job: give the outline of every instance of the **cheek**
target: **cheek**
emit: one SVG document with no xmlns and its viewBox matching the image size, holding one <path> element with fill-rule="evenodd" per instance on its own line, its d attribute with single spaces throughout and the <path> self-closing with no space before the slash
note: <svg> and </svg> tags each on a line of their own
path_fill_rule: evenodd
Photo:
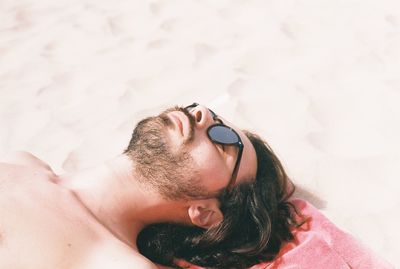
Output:
<svg viewBox="0 0 400 269">
<path fill-rule="evenodd" d="M 225 187 L 227 185 L 230 178 L 226 165 L 218 151 L 212 145 L 210 148 L 210 144 L 202 143 L 196 147 L 191 150 L 191 154 L 195 163 L 199 173 L 204 186 L 210 191 L 215 191 Z"/>
</svg>

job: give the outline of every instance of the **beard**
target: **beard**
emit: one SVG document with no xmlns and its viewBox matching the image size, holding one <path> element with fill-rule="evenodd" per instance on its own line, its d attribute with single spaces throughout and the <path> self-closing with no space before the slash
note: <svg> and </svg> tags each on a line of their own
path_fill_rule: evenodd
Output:
<svg viewBox="0 0 400 269">
<path fill-rule="evenodd" d="M 182 108 L 174 107 L 163 112 L 158 116 L 146 118 L 139 122 L 135 128 L 129 145 L 125 152 L 134 162 L 135 172 L 138 181 L 146 188 L 158 192 L 164 199 L 171 200 L 177 200 L 200 199 L 211 196 L 201 184 L 200 179 L 193 160 L 186 147 L 193 139 L 193 133 L 195 121 L 192 115 Z M 190 126 L 190 132 L 180 148 L 172 150 L 168 137 L 167 129 L 174 126 L 167 113 L 172 111 L 181 111 L 189 118 Z"/>
</svg>

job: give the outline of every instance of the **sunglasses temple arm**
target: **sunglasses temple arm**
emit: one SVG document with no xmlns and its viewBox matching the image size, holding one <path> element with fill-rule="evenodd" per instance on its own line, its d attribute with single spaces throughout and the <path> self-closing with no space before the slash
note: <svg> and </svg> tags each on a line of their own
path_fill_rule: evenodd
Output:
<svg viewBox="0 0 400 269">
<path fill-rule="evenodd" d="M 229 182 L 229 185 L 228 190 L 230 191 L 233 187 L 235 184 L 238 172 L 240 165 L 241 160 L 243 151 L 243 145 L 241 144 L 239 144 L 239 148 L 238 155 L 235 166 L 233 173 L 232 172 L 231 182 Z"/>
</svg>

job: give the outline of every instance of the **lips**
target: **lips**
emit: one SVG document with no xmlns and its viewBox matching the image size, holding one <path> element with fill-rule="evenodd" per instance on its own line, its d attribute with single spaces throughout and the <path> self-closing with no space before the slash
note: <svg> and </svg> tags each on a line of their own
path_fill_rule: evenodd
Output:
<svg viewBox="0 0 400 269">
<path fill-rule="evenodd" d="M 172 120 L 176 126 L 177 126 L 180 131 L 182 136 L 184 136 L 184 130 L 181 116 L 180 114 L 182 113 L 175 111 L 177 112 L 173 111 L 175 112 L 171 112 L 169 115 Z"/>
</svg>

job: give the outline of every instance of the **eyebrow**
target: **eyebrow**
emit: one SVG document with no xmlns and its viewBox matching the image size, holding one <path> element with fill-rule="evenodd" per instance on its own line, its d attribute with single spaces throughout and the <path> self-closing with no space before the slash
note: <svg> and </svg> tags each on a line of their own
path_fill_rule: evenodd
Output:
<svg viewBox="0 0 400 269">
<path fill-rule="evenodd" d="M 209 111 L 214 121 L 217 121 L 218 119 L 219 123 L 224 124 L 222 120 L 220 118 L 215 112 L 208 108 Z"/>
<path fill-rule="evenodd" d="M 215 121 L 217 121 L 221 124 L 224 124 L 225 125 L 221 119 L 217 116 L 215 117 Z"/>
</svg>

